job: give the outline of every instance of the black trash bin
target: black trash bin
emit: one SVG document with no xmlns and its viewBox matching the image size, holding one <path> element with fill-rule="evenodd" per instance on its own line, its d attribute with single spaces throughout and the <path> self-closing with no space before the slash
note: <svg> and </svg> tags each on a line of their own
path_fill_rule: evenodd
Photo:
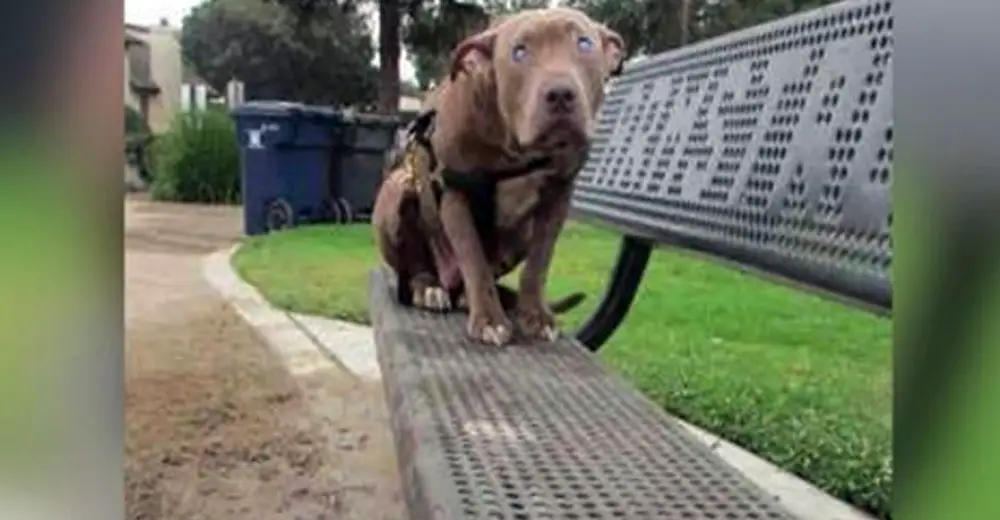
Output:
<svg viewBox="0 0 1000 520">
<path fill-rule="evenodd" d="M 370 220 L 375 197 L 381 182 L 387 152 L 393 145 L 401 120 L 396 117 L 361 114 L 343 117 L 340 128 L 335 132 L 337 136 L 332 152 L 331 169 L 331 195 L 334 199 L 344 221 L 357 222 L 366 222 Z"/>
</svg>

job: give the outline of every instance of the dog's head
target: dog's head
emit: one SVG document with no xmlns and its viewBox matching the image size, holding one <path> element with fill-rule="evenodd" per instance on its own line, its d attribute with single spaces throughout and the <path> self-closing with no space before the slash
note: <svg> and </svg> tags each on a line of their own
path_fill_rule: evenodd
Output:
<svg viewBox="0 0 1000 520">
<path fill-rule="evenodd" d="M 486 70 L 495 82 L 498 111 L 515 145 L 522 150 L 556 151 L 562 149 L 578 149 L 586 145 L 592 132 L 593 121 L 603 100 L 605 80 L 620 65 L 624 51 L 624 44 L 621 36 L 577 10 L 566 7 L 523 11 L 500 20 L 487 30 L 465 40 L 457 46 L 452 56 L 452 72 Z"/>
</svg>

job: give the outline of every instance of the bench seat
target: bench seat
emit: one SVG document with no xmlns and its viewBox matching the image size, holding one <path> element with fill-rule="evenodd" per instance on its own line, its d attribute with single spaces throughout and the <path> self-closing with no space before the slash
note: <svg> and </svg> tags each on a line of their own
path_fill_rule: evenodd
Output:
<svg viewBox="0 0 1000 520">
<path fill-rule="evenodd" d="M 793 518 L 772 499 L 708 449 L 680 424 L 624 381 L 604 368 L 598 357 L 570 338 L 551 345 L 492 347 L 474 344 L 464 339 L 465 314 L 435 314 L 397 305 L 391 295 L 395 282 L 391 274 L 377 269 L 371 276 L 370 307 L 408 510 L 412 520 L 474 518 L 535 519 L 671 518 L 766 519 Z"/>
</svg>

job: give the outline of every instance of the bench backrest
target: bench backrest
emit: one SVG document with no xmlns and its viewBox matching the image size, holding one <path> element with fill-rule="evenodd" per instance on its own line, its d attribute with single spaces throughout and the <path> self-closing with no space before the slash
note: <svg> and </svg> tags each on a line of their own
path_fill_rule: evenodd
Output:
<svg viewBox="0 0 1000 520">
<path fill-rule="evenodd" d="M 891 309 L 891 197 L 893 142 L 892 99 L 893 1 L 850 0 L 658 55 L 631 65 L 611 85 L 599 119 L 590 159 L 579 176 L 573 201 L 574 213 L 614 225 L 628 235 L 703 252 L 833 293 L 886 312 Z"/>
</svg>

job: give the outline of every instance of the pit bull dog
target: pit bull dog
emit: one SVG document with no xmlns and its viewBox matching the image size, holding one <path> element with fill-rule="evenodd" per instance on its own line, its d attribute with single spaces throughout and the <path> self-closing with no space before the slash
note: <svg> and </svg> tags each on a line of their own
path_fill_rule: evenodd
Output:
<svg viewBox="0 0 1000 520">
<path fill-rule="evenodd" d="M 523 339 L 553 341 L 558 335 L 553 314 L 577 304 L 582 294 L 551 305 L 544 301 L 547 277 L 557 238 L 568 215 L 573 180 L 585 162 L 595 116 L 603 100 L 605 82 L 620 68 L 625 44 L 620 35 L 575 9 L 551 8 L 523 11 L 494 22 L 492 26 L 460 43 L 453 52 L 450 74 L 428 98 L 424 112 L 411 126 L 404 145 L 388 166 L 373 212 L 374 235 L 384 262 L 396 273 L 398 298 L 405 304 L 441 311 L 461 306 L 468 309 L 467 333 L 475 340 L 499 346 L 509 343 L 517 332 Z M 497 284 L 497 280 L 522 265 L 517 292 Z"/>
</svg>

